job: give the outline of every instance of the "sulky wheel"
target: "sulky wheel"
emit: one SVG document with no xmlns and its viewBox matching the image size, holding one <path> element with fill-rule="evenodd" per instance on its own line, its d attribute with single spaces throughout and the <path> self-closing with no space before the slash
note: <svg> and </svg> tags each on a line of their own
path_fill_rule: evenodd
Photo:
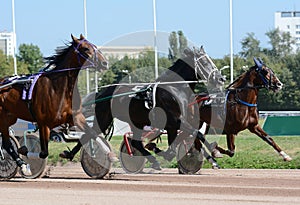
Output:
<svg viewBox="0 0 300 205">
<path fill-rule="evenodd" d="M 126 173 L 140 173 L 143 169 L 145 165 L 146 161 L 146 158 L 142 155 L 143 154 L 131 146 L 131 138 L 127 138 L 132 152 L 132 156 L 129 155 L 126 146 L 125 141 L 122 142 L 120 148 L 120 162 L 123 169 Z"/>
<path fill-rule="evenodd" d="M 101 150 L 100 145 L 96 140 L 92 139 L 91 140 L 82 146 L 81 153 L 80 160 L 81 158 L 81 164 L 83 169 L 87 175 L 93 178 L 103 178 L 110 171 L 112 164 L 113 163 L 109 160 L 107 155 L 103 153 L 102 148 Z M 105 139 L 99 136 L 97 137 L 102 140 L 109 148 L 111 151 L 112 149 L 110 143 L 105 140 Z"/>
<path fill-rule="evenodd" d="M 182 174 L 194 174 L 200 170 L 203 164 L 203 155 L 199 150 L 195 148 L 195 144 L 192 142 L 183 141 L 183 142 L 178 145 L 177 152 L 177 158 L 179 173 Z"/>
<path fill-rule="evenodd" d="M 47 165 L 47 160 L 48 158 L 43 159 L 38 157 L 29 157 L 22 155 L 21 156 L 21 157 L 26 163 L 30 165 L 30 170 L 31 168 L 32 175 L 23 175 L 22 172 L 19 172 L 21 176 L 28 179 L 32 179 L 36 178 L 41 177 L 44 172 Z M 29 153 L 34 153 L 37 155 L 41 152 L 40 139 L 38 134 L 36 133 L 27 132 L 25 139 L 24 137 L 20 138 L 19 142 L 21 147 L 24 146 L 26 146 L 28 150 Z"/>
<path fill-rule="evenodd" d="M 2 137 L 0 137 L 0 179 L 9 179 L 15 176 L 17 172 L 18 168 L 17 164 L 16 163 L 13 159 L 2 147 Z M 19 146 L 19 144 L 16 138 L 12 136 L 11 135 L 10 140 L 11 142 L 15 151 L 16 151 Z"/>
</svg>

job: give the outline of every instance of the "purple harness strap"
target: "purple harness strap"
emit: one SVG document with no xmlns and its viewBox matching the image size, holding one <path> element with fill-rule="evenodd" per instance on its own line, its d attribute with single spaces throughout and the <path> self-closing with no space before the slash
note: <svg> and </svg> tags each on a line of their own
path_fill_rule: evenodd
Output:
<svg viewBox="0 0 300 205">
<path fill-rule="evenodd" d="M 33 79 L 30 80 L 33 82 L 31 82 L 29 90 L 26 89 L 26 87 L 25 85 L 23 89 L 22 100 L 30 100 L 32 99 L 32 95 L 33 89 L 38 79 L 41 75 L 41 73 L 37 73 L 39 74 L 34 75 Z"/>
</svg>

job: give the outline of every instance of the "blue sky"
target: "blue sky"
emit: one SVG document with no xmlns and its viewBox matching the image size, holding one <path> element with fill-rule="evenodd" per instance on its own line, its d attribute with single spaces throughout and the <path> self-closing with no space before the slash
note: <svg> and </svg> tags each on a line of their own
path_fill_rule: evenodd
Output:
<svg viewBox="0 0 300 205">
<path fill-rule="evenodd" d="M 194 44 L 198 46 L 203 45 L 208 54 L 215 58 L 220 58 L 230 53 L 229 30 L 229 0 L 156 0 L 157 6 L 157 30 L 161 32 L 168 32 L 182 30 L 188 39 Z M 54 54 L 55 48 L 62 45 L 66 42 L 71 40 L 70 35 L 71 33 L 77 36 L 84 32 L 83 7 L 83 0 L 15 0 L 15 15 L 17 39 L 17 44 L 26 43 L 32 43 L 39 46 L 43 54 L 47 56 Z M 88 39 L 96 45 L 106 45 L 113 40 L 129 34 L 153 30 L 152 0 L 87 0 L 87 17 Z M 240 42 L 245 37 L 248 32 L 254 32 L 256 36 L 261 42 L 261 46 L 268 47 L 268 40 L 264 33 L 274 28 L 274 12 L 279 11 L 300 10 L 300 0 L 233 0 L 233 33 L 234 53 L 240 52 Z M 0 31 L 12 31 L 11 0 L 0 0 Z M 122 43 L 133 44 L 139 42 L 134 37 Z"/>
</svg>

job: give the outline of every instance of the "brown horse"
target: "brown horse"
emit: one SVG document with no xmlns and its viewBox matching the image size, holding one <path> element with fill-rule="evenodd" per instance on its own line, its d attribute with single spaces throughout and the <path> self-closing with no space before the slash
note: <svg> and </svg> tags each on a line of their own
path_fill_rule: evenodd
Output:
<svg viewBox="0 0 300 205">
<path fill-rule="evenodd" d="M 251 67 L 248 71 L 244 73 L 226 88 L 225 105 L 216 105 L 212 104 L 199 106 L 201 126 L 204 122 L 217 128 L 223 129 L 223 133 L 227 135 L 227 142 L 228 150 L 224 150 L 223 148 L 216 146 L 217 150 L 223 154 L 227 154 L 231 157 L 234 156 L 235 150 L 235 136 L 241 131 L 247 129 L 261 138 L 276 150 L 285 161 L 290 161 L 293 159 L 285 153 L 266 132 L 262 129 L 258 123 L 259 117 L 257 106 L 258 91 L 262 88 L 266 88 L 275 92 L 279 91 L 283 85 L 270 68 L 268 68 L 259 58 L 258 60 L 254 58 L 255 66 Z M 215 157 L 221 157 L 221 153 L 215 152 Z M 209 126 L 207 130 L 208 132 Z"/>
<path fill-rule="evenodd" d="M 64 48 L 57 50 L 56 54 L 51 57 L 46 58 L 48 61 L 48 66 L 36 74 L 19 77 L 7 77 L 1 80 L 0 99 L 0 116 L 1 120 L 0 127 L 0 131 L 2 135 L 3 148 L 7 151 L 21 168 L 25 175 L 31 173 L 24 161 L 19 157 L 17 153 L 13 148 L 10 142 L 8 128 L 16 122 L 18 118 L 37 123 L 39 131 L 41 147 L 40 158 L 46 158 L 48 155 L 48 143 L 51 129 L 62 124 L 68 123 L 72 125 L 76 124 L 80 130 L 90 133 L 89 128 L 81 111 L 81 102 L 78 89 L 76 85 L 78 75 L 81 69 L 90 68 L 101 70 L 108 68 L 108 62 L 100 51 L 97 50 L 96 46 L 89 42 L 81 35 L 79 40 L 71 34 L 72 40 L 69 45 Z M 27 155 L 27 150 L 23 148 L 17 151 L 22 154 Z"/>
</svg>

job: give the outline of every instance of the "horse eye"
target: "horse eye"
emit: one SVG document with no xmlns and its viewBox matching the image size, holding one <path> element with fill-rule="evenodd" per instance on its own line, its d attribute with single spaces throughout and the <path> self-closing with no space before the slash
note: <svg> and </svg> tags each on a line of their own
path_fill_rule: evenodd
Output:
<svg viewBox="0 0 300 205">
<path fill-rule="evenodd" d="M 89 48 L 85 47 L 82 49 L 86 52 L 90 51 L 89 50 Z"/>
</svg>

